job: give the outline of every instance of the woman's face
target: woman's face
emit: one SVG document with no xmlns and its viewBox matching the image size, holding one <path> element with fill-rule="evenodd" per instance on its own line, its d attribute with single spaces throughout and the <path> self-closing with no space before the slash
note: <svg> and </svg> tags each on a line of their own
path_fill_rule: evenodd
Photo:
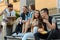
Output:
<svg viewBox="0 0 60 40">
<path fill-rule="evenodd" d="M 38 19 L 39 15 L 38 10 L 37 12 L 36 10 L 34 15 L 36 19 L 37 17 Z"/>
<path fill-rule="evenodd" d="M 23 7 L 22 6 L 23 12 L 27 11 L 27 8 Z"/>
<path fill-rule="evenodd" d="M 30 5 L 29 8 L 30 12 L 32 10 Z"/>
</svg>

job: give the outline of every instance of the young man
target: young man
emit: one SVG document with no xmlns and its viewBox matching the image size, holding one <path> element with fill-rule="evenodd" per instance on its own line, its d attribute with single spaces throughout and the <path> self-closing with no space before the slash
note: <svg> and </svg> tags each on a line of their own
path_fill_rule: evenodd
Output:
<svg viewBox="0 0 60 40">
<path fill-rule="evenodd" d="M 40 40 L 40 38 L 46 39 L 48 36 L 51 30 L 55 29 L 55 25 L 56 27 L 55 23 L 57 23 L 53 20 L 56 20 L 51 18 L 53 17 L 49 16 L 49 12 L 47 8 L 43 8 L 40 12 L 41 15 L 43 19 L 43 22 L 44 30 L 48 32 L 44 34 L 42 34 L 40 29 L 38 29 L 38 32 L 34 34 L 35 38 L 35 40 Z"/>
<path fill-rule="evenodd" d="M 5 35 L 11 35 L 12 31 L 13 26 L 12 28 L 13 24 L 11 25 L 9 25 L 6 23 L 11 21 L 11 20 L 7 18 L 10 17 L 16 17 L 15 14 L 15 10 L 14 12 L 13 5 L 12 4 L 8 4 L 7 8 L 0 14 L 0 16 L 3 15 L 3 22 L 1 23 L 4 27 L 3 28 Z M 6 28 L 6 26 L 7 26 L 7 27 Z M 6 31 L 6 29 L 7 29 L 7 30 Z"/>
</svg>

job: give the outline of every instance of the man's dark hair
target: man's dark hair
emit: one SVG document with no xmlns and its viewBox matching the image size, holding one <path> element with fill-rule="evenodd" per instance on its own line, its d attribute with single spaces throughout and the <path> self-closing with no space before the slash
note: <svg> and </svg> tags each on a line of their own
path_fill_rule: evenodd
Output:
<svg viewBox="0 0 60 40">
<path fill-rule="evenodd" d="M 13 7 L 13 5 L 12 4 L 8 4 L 8 7 Z"/>
<path fill-rule="evenodd" d="M 48 8 L 44 8 L 40 10 L 43 11 L 47 13 L 48 15 L 49 13 L 49 12 Z"/>
</svg>

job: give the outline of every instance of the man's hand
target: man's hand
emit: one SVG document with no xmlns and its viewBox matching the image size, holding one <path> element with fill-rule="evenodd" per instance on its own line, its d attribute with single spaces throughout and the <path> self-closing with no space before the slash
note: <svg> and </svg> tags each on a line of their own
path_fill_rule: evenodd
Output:
<svg viewBox="0 0 60 40">
<path fill-rule="evenodd" d="M 47 19 L 43 19 L 44 24 L 45 23 L 48 23 L 48 20 Z"/>
</svg>

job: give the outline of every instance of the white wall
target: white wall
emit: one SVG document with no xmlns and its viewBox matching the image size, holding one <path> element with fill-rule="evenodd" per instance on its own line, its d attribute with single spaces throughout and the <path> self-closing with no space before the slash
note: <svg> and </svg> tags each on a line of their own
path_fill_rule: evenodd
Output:
<svg viewBox="0 0 60 40">
<path fill-rule="evenodd" d="M 26 6 L 26 0 L 20 0 L 20 12 L 22 12 L 22 8 L 25 4 Z"/>
<path fill-rule="evenodd" d="M 59 13 L 60 10 L 60 0 L 57 0 L 57 8 L 59 14 L 60 12 Z"/>
</svg>

